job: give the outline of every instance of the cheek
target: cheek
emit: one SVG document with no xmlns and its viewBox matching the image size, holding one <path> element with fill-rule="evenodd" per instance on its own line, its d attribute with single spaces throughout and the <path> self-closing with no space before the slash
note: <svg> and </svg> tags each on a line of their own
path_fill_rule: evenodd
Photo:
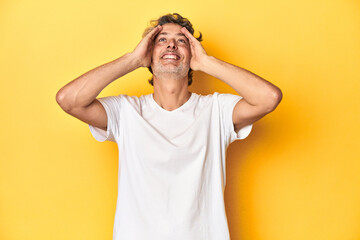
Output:
<svg viewBox="0 0 360 240">
<path fill-rule="evenodd" d="M 187 46 L 186 49 L 187 54 L 190 56 L 191 56 L 191 50 L 189 46 Z"/>
<path fill-rule="evenodd" d="M 160 57 L 160 52 L 158 48 L 154 47 L 152 50 L 152 56 L 153 58 L 157 58 Z"/>
<path fill-rule="evenodd" d="M 189 47 L 183 47 L 182 50 L 182 54 L 187 57 L 191 57 L 191 51 Z"/>
<path fill-rule="evenodd" d="M 189 61 L 190 59 L 192 56 L 191 57 L 191 53 L 192 52 L 188 51 L 187 50 L 186 55 L 188 59 Z"/>
</svg>

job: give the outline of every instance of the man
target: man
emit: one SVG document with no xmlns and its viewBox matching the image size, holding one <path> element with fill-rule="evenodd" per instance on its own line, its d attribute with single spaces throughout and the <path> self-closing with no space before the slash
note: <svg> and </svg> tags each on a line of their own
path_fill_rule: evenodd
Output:
<svg viewBox="0 0 360 240">
<path fill-rule="evenodd" d="M 224 204 L 225 173 L 225 156 L 228 145 L 235 140 L 246 138 L 251 131 L 253 123 L 274 110 L 281 100 L 282 96 L 280 89 L 269 82 L 246 70 L 230 64 L 208 55 L 200 43 L 202 35 L 197 39 L 192 35 L 194 31 L 190 22 L 178 14 L 168 14 L 151 23 L 155 26 L 146 30 L 142 39 L 133 52 L 98 67 L 77 78 L 63 87 L 57 94 L 56 99 L 65 112 L 89 124 L 92 135 L 99 141 L 111 140 L 118 143 L 119 150 L 119 172 L 118 195 L 114 226 L 113 240 L 230 240 Z M 154 93 L 140 97 L 121 95 L 95 99 L 98 95 L 109 83 L 140 67 L 147 67 L 154 74 L 150 82 L 154 88 Z M 189 92 L 188 87 L 192 79 L 192 71 L 202 71 L 219 79 L 232 87 L 239 95 L 216 93 L 204 96 Z"/>
</svg>

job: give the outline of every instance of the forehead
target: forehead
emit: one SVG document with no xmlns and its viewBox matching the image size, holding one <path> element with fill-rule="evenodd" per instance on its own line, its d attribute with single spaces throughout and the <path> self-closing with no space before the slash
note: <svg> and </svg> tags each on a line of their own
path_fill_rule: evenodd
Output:
<svg viewBox="0 0 360 240">
<path fill-rule="evenodd" d="M 168 34 L 185 35 L 183 34 L 182 34 L 180 30 L 181 30 L 182 26 L 179 25 L 174 23 L 168 23 L 163 25 L 162 24 L 162 29 L 160 33 L 159 34 L 163 35 Z"/>
</svg>

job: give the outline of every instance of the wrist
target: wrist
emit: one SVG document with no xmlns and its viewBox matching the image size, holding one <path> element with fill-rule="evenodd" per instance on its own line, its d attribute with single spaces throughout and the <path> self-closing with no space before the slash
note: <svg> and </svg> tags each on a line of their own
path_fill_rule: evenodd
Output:
<svg viewBox="0 0 360 240">
<path fill-rule="evenodd" d="M 205 55 L 201 61 L 200 60 L 199 69 L 197 70 L 204 72 L 204 73 L 208 73 L 211 68 L 212 62 L 213 62 L 215 58 L 212 56 L 206 55 L 206 57 Z"/>
<path fill-rule="evenodd" d="M 140 58 L 136 57 L 133 52 L 130 52 L 124 55 L 124 56 L 127 60 L 130 67 L 131 65 L 131 68 L 135 70 L 136 69 L 142 67 Z"/>
</svg>

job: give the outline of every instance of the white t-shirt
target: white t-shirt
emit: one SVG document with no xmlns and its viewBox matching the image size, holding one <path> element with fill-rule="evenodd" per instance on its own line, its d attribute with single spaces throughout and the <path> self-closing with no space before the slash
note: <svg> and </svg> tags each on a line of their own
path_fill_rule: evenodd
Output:
<svg viewBox="0 0 360 240">
<path fill-rule="evenodd" d="M 233 141 L 246 138 L 252 130 L 252 124 L 243 128 L 236 134 L 232 120 L 232 113 L 235 105 L 242 97 L 236 95 L 216 93 L 204 96 L 192 93 L 188 101 L 178 108 L 172 111 L 168 111 L 160 107 L 155 101 L 152 94 L 144 95 L 140 97 L 123 95 L 100 98 L 100 102 L 104 107 L 108 116 L 107 131 L 89 125 L 91 132 L 95 139 L 101 142 L 108 140 L 117 142 L 119 150 L 118 192 L 112 240 L 230 240 L 224 202 L 225 178 L 226 174 L 225 167 L 226 148 Z"/>
</svg>

